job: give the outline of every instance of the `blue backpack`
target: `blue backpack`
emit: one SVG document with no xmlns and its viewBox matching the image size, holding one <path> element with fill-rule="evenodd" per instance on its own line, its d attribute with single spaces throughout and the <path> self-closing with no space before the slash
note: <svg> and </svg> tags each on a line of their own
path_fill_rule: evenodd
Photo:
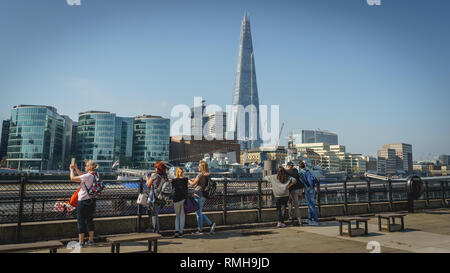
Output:
<svg viewBox="0 0 450 273">
<path fill-rule="evenodd" d="M 309 170 L 305 170 L 304 173 L 307 181 L 308 187 L 313 187 L 313 188 L 317 185 L 319 181 L 317 179 Z"/>
</svg>

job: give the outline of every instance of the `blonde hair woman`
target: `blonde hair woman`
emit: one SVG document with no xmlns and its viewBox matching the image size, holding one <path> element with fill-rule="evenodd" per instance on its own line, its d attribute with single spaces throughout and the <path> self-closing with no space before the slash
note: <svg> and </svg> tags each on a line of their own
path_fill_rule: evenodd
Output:
<svg viewBox="0 0 450 273">
<path fill-rule="evenodd" d="M 208 181 L 210 178 L 209 168 L 207 162 L 203 160 L 200 160 L 198 169 L 200 173 L 194 180 L 189 180 L 189 184 L 194 188 L 194 197 L 195 201 L 199 204 L 199 210 L 196 211 L 197 220 L 198 226 L 198 230 L 195 234 L 201 235 L 203 228 L 203 220 L 210 226 L 210 233 L 214 233 L 215 227 L 215 223 L 212 223 L 206 215 L 202 213 L 204 203 L 206 199 L 203 192 L 208 184 Z"/>
<path fill-rule="evenodd" d="M 172 185 L 174 189 L 174 196 L 173 200 L 174 204 L 174 210 L 176 215 L 175 224 L 175 238 L 183 238 L 183 231 L 185 223 L 184 203 L 188 196 L 188 179 L 183 176 L 184 172 L 182 168 L 178 167 L 176 170 L 176 178 L 172 180 Z"/>
<path fill-rule="evenodd" d="M 80 183 L 80 190 L 78 194 L 77 219 L 77 224 L 79 239 L 79 243 L 81 247 L 84 247 L 84 237 L 87 230 L 89 234 L 89 239 L 87 245 L 94 245 L 94 228 L 93 216 L 95 212 L 96 206 L 96 200 L 90 197 L 87 190 L 93 186 L 95 177 L 93 176 L 98 176 L 97 170 L 98 166 L 95 161 L 91 160 L 85 160 L 85 174 L 78 169 L 76 164 L 70 166 L 70 180 L 74 182 Z M 75 176 L 74 169 L 79 176 Z"/>
</svg>

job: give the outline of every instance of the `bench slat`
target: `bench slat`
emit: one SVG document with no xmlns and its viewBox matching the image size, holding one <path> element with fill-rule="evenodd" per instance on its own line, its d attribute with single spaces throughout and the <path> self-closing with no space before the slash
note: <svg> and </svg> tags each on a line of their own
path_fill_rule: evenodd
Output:
<svg viewBox="0 0 450 273">
<path fill-rule="evenodd" d="M 163 237 L 159 234 L 153 234 L 149 233 L 151 234 L 134 234 L 119 236 L 107 237 L 106 241 L 113 243 L 127 242 L 134 241 L 154 240 L 157 240 Z"/>
<path fill-rule="evenodd" d="M 0 245 L 0 252 L 21 251 L 36 250 L 41 249 L 45 249 L 58 248 L 63 246 L 64 245 L 62 242 L 58 241 L 46 241 L 44 242 L 38 242 L 32 243 L 18 244 Z"/>
</svg>

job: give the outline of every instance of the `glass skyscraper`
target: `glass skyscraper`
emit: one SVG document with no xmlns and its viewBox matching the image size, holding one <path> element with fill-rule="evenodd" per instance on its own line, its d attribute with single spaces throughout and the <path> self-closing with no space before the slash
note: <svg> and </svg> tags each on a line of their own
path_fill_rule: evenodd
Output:
<svg viewBox="0 0 450 273">
<path fill-rule="evenodd" d="M 167 162 L 169 159 L 170 133 L 170 119 L 166 119 L 159 116 L 143 115 L 134 118 L 133 162 L 135 167 L 146 169 L 152 168 L 157 161 L 163 161 Z"/>
<path fill-rule="evenodd" d="M 261 144 L 259 117 L 259 103 L 257 87 L 255 65 L 251 31 L 250 28 L 250 17 L 246 13 L 242 21 L 238 60 L 237 65 L 235 79 L 235 84 L 232 104 L 236 106 L 241 105 L 244 109 L 238 108 L 235 114 L 237 114 L 237 122 L 235 128 L 239 128 L 239 122 L 245 122 L 241 128 L 244 128 L 244 132 L 235 131 L 235 137 L 241 145 L 241 149 L 258 148 Z M 253 112 L 247 108 L 250 105 L 255 105 Z"/>
<path fill-rule="evenodd" d="M 65 130 L 68 120 L 58 114 L 56 108 L 48 106 L 30 105 L 20 105 L 14 107 L 11 111 L 10 128 L 8 141 L 7 158 L 7 163 L 8 167 L 18 169 L 47 170 L 59 169 L 63 168 L 65 153 L 64 145 L 65 141 Z"/>
</svg>

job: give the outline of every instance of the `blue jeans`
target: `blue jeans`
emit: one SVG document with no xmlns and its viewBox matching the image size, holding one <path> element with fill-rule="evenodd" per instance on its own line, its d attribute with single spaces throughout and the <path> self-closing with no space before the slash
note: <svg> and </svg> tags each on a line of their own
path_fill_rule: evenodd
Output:
<svg viewBox="0 0 450 273">
<path fill-rule="evenodd" d="M 201 198 L 194 197 L 195 201 L 199 204 L 199 210 L 196 211 L 197 221 L 198 225 L 198 229 L 201 230 L 203 229 L 203 219 L 209 225 L 213 224 L 212 223 L 208 217 L 202 213 L 203 207 L 205 201 L 205 197 L 201 197 Z"/>
<path fill-rule="evenodd" d="M 87 200 L 80 201 L 78 202 L 77 211 L 77 224 L 78 232 L 79 234 L 83 234 L 87 231 L 94 231 L 94 225 L 93 218 L 96 206 L 96 200 L 94 199 L 89 199 Z"/>
<path fill-rule="evenodd" d="M 317 210 L 315 206 L 315 189 L 313 188 L 305 188 L 305 194 L 308 205 L 308 218 L 317 222 L 318 220 L 318 215 Z"/>
</svg>

